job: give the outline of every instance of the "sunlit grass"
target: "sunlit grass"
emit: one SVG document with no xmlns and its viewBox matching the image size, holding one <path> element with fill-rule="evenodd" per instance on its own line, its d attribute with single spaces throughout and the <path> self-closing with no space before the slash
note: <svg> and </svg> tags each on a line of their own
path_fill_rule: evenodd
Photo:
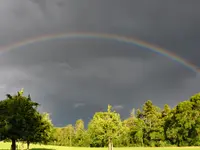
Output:
<svg viewBox="0 0 200 150">
<path fill-rule="evenodd" d="M 108 148 L 88 148 L 72 147 L 57 146 L 43 145 L 39 145 L 31 144 L 30 147 L 31 150 L 108 150 Z M 131 147 L 128 147 L 124 148 L 114 148 L 114 150 L 173 150 L 171 149 L 176 150 L 200 150 L 200 147 L 179 147 L 181 148 L 174 147 L 164 148 L 160 147 L 156 148 L 145 148 L 135 147 L 129 148 Z M 10 150 L 11 143 L 8 143 L 0 142 L 0 150 Z M 17 143 L 18 146 L 20 150 L 21 143 Z M 26 149 L 26 145 L 24 145 L 24 149 Z"/>
</svg>

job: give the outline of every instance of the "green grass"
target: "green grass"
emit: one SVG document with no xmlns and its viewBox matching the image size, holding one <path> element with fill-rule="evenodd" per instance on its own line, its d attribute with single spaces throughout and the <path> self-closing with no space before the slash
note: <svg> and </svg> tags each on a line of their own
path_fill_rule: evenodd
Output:
<svg viewBox="0 0 200 150">
<path fill-rule="evenodd" d="M 39 145 L 35 145 L 31 144 L 30 147 L 31 150 L 108 150 L 108 148 L 82 148 L 70 147 L 54 146 Z M 161 148 L 162 147 L 154 148 L 139 148 L 135 147 L 129 148 L 130 147 L 126 148 L 114 148 L 114 150 L 200 150 L 200 147 L 183 147 L 177 148 L 177 147 Z M 0 150 L 9 150 L 11 143 L 8 143 L 0 142 Z M 24 149 L 26 149 L 26 145 L 25 144 Z"/>
</svg>

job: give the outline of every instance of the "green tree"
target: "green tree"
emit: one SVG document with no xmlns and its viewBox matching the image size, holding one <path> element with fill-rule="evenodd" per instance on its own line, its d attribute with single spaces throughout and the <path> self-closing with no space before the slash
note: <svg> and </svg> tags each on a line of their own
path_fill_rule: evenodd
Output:
<svg viewBox="0 0 200 150">
<path fill-rule="evenodd" d="M 47 144 L 52 138 L 52 133 L 53 125 L 51 121 L 48 113 L 45 113 L 41 114 L 38 112 L 28 120 L 27 119 L 28 123 L 26 126 L 26 128 L 25 130 L 27 134 L 24 136 L 23 136 L 22 140 L 27 142 L 27 149 L 29 149 L 30 143 L 40 143 Z"/>
<path fill-rule="evenodd" d="M 32 101 L 29 94 L 29 97 L 23 96 L 23 88 L 22 90 L 17 93 L 17 94 L 12 96 L 9 94 L 7 94 L 7 99 L 1 101 L 0 105 L 0 109 L 2 113 L 0 116 L 1 120 L 1 137 L 4 137 L 1 139 L 11 139 L 12 143 L 11 148 L 13 149 L 11 150 L 16 150 L 16 141 L 22 139 L 25 135 L 26 137 L 26 129 L 28 124 L 28 120 L 33 116 L 34 116 L 37 111 L 36 110 L 38 103 Z"/>
<path fill-rule="evenodd" d="M 168 140 L 173 144 L 180 146 L 188 146 L 192 139 L 188 136 L 191 129 L 193 125 L 194 123 L 195 125 L 195 120 L 191 120 L 192 110 L 192 103 L 189 101 L 183 101 L 178 104 L 172 112 L 174 114 L 167 120 L 166 121 L 166 130 L 165 128 L 166 136 L 167 140 Z"/>
<path fill-rule="evenodd" d="M 54 130 L 54 134 L 53 135 L 55 139 L 56 145 L 62 146 L 63 144 L 63 134 L 62 130 L 63 132 L 62 128 L 58 127 L 57 126 Z"/>
<path fill-rule="evenodd" d="M 143 120 L 145 124 L 144 128 L 143 129 L 143 141 L 145 145 L 150 146 L 158 146 L 163 145 L 164 139 L 164 130 L 163 126 L 162 115 L 159 107 L 156 106 L 149 100 L 144 103 L 141 113 L 139 110 L 138 113 L 139 119 Z"/>
<path fill-rule="evenodd" d="M 64 127 L 54 128 L 53 135 L 54 139 L 54 143 L 55 145 L 64 146 L 74 146 L 74 141 L 75 133 L 73 125 L 70 124 Z"/>
<path fill-rule="evenodd" d="M 122 126 L 119 132 L 119 135 L 117 139 L 116 137 L 113 141 L 113 145 L 115 145 L 117 147 L 126 147 L 130 146 L 130 136 L 129 132 L 130 134 L 130 128 L 126 125 L 126 121 L 125 119 L 122 123 Z"/>
<path fill-rule="evenodd" d="M 188 100 L 181 102 L 172 110 L 170 117 L 166 120 L 165 131 L 166 139 L 170 141 L 173 144 L 179 146 L 199 146 L 200 144 L 200 97 L 200 93 L 197 93 Z"/>
<path fill-rule="evenodd" d="M 93 140 L 92 141 L 91 146 L 102 147 L 106 146 L 107 144 L 109 145 L 109 149 L 112 149 L 113 147 L 113 140 L 119 137 L 120 130 L 122 127 L 122 123 L 120 118 L 120 114 L 115 112 L 111 110 L 113 106 L 109 105 L 108 106 L 107 112 L 96 112 L 93 117 L 88 126 L 88 128 L 90 135 Z"/>
<path fill-rule="evenodd" d="M 76 121 L 75 126 L 75 136 L 74 140 L 75 146 L 84 147 L 82 146 L 87 147 L 89 146 L 89 137 L 87 132 L 84 127 L 84 121 L 81 119 L 80 119 Z"/>
<path fill-rule="evenodd" d="M 67 143 L 67 145 L 71 147 L 72 146 L 74 146 L 74 142 L 75 132 L 73 125 L 71 125 L 71 124 L 66 127 L 67 132 L 66 132 L 65 136 L 67 136 L 68 145 Z"/>
<path fill-rule="evenodd" d="M 130 126 L 130 142 L 131 146 L 138 146 L 136 147 L 141 146 L 145 146 L 144 143 L 144 134 L 145 124 L 143 120 L 139 118 L 135 118 L 134 121 L 134 125 L 132 126 Z"/>
<path fill-rule="evenodd" d="M 123 128 L 122 130 L 124 134 L 120 135 L 122 136 L 121 138 L 121 142 L 123 142 L 123 145 L 130 146 L 132 146 L 136 144 L 134 140 L 133 139 L 132 129 L 134 129 L 135 131 L 136 125 L 136 119 L 137 119 L 135 115 L 135 109 L 132 109 L 130 114 L 129 118 L 126 119 L 122 122 Z"/>
<path fill-rule="evenodd" d="M 192 110 L 193 110 L 191 114 L 191 118 L 190 118 L 192 121 L 193 123 L 195 120 L 195 123 L 193 124 L 191 129 L 190 132 L 189 136 L 192 140 L 190 144 L 190 145 L 195 146 L 200 146 L 200 93 L 198 93 L 194 95 L 188 100 L 192 103 Z"/>
<path fill-rule="evenodd" d="M 168 117 L 171 111 L 171 109 L 169 105 L 167 104 L 165 104 L 163 109 L 162 112 L 162 118 L 164 118 Z"/>
</svg>

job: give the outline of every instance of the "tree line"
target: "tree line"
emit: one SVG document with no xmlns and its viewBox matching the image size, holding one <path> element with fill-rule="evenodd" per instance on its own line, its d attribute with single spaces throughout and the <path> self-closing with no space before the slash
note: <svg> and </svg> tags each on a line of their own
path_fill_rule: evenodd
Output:
<svg viewBox="0 0 200 150">
<path fill-rule="evenodd" d="M 16 141 L 22 141 L 27 143 L 27 147 L 29 147 L 30 143 L 39 143 L 52 145 L 82 147 L 109 147 L 111 150 L 113 147 L 156 147 L 179 146 L 200 146 L 200 92 L 190 98 L 177 104 L 174 108 L 170 108 L 166 103 L 163 108 L 160 108 L 154 104 L 149 100 L 144 103 L 141 109 L 133 110 L 127 119 L 122 120 L 119 113 L 114 110 L 111 105 L 108 105 L 107 111 L 103 112 L 96 112 L 86 128 L 82 119 L 76 121 L 75 125 L 70 124 L 63 127 L 55 127 L 51 122 L 49 115 L 46 113 L 39 113 L 37 109 L 39 104 L 31 100 L 30 96 L 23 96 L 23 90 L 12 96 L 8 94 L 7 99 L 0 101 L 0 140 L 10 140 L 12 144 L 12 149 L 16 150 Z"/>
</svg>

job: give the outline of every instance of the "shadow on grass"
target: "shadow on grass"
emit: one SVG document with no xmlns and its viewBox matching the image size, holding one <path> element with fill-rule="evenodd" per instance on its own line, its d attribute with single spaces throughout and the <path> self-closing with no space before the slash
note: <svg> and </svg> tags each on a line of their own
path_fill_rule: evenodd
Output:
<svg viewBox="0 0 200 150">
<path fill-rule="evenodd" d="M 55 150 L 57 149 L 45 148 L 33 148 L 31 149 L 29 150 Z"/>
</svg>

